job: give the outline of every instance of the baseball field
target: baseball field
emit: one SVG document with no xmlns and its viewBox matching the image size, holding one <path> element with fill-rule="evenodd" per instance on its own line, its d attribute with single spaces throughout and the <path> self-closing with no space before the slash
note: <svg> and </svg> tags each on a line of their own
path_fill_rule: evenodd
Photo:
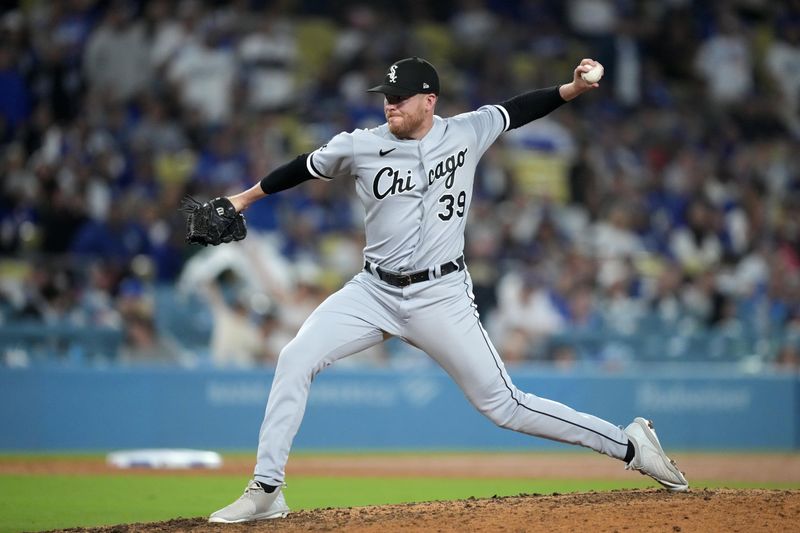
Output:
<svg viewBox="0 0 800 533">
<path fill-rule="evenodd" d="M 624 470 L 622 464 L 590 452 L 540 453 L 368 453 L 294 454 L 287 467 L 286 499 L 294 511 L 288 518 L 247 526 L 206 524 L 206 515 L 231 501 L 243 490 L 252 468 L 252 454 L 226 454 L 223 467 L 215 470 L 119 470 L 106 464 L 103 455 L 0 455 L 0 532 L 61 530 L 122 532 L 221 531 L 546 531 L 800 531 L 800 455 L 795 453 L 677 453 L 673 455 L 692 483 L 689 493 L 671 494 L 659 489 L 650 479 Z"/>
</svg>

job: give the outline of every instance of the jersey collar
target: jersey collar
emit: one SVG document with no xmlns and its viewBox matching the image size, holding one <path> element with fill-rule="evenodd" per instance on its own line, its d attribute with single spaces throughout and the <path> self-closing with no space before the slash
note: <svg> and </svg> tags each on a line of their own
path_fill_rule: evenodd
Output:
<svg viewBox="0 0 800 533">
<path fill-rule="evenodd" d="M 433 124 L 431 128 L 427 133 L 420 141 L 426 144 L 431 143 L 438 143 L 442 138 L 444 133 L 445 127 L 443 119 L 437 115 L 433 115 Z"/>
</svg>

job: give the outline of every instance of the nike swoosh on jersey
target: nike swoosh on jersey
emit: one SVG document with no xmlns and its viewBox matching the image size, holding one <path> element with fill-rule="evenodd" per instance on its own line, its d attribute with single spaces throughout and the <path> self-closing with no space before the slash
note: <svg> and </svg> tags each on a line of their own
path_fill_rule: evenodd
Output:
<svg viewBox="0 0 800 533">
<path fill-rule="evenodd" d="M 385 151 L 381 149 L 380 151 L 379 149 L 379 155 L 382 157 L 390 153 L 395 150 L 397 149 L 395 148 L 393 148 Z"/>
</svg>

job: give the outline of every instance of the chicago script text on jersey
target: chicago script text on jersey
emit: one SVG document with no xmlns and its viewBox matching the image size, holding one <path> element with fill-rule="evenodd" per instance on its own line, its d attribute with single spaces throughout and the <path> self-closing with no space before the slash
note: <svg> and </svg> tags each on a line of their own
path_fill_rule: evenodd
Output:
<svg viewBox="0 0 800 533">
<path fill-rule="evenodd" d="M 459 151 L 457 155 L 452 155 L 441 161 L 432 169 L 428 172 L 428 184 L 431 185 L 440 178 L 445 177 L 445 186 L 448 190 L 453 187 L 456 170 L 465 164 L 465 158 L 468 148 L 464 148 L 463 150 Z"/>
<path fill-rule="evenodd" d="M 409 191 L 415 188 L 415 184 L 412 181 L 412 172 L 409 168 L 404 179 L 399 176 L 399 171 L 387 166 L 381 169 L 375 177 L 373 183 L 373 191 L 376 198 L 380 200 L 390 195 L 394 195 Z"/>
</svg>

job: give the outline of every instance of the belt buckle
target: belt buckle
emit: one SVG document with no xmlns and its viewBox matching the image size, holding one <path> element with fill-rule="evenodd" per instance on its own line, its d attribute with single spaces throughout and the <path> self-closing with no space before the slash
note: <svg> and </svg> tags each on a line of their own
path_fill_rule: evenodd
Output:
<svg viewBox="0 0 800 533">
<path fill-rule="evenodd" d="M 404 275 L 399 275 L 397 278 L 398 286 L 402 288 L 402 287 L 406 287 L 412 284 L 412 278 L 410 274 L 402 274 Z"/>
</svg>

